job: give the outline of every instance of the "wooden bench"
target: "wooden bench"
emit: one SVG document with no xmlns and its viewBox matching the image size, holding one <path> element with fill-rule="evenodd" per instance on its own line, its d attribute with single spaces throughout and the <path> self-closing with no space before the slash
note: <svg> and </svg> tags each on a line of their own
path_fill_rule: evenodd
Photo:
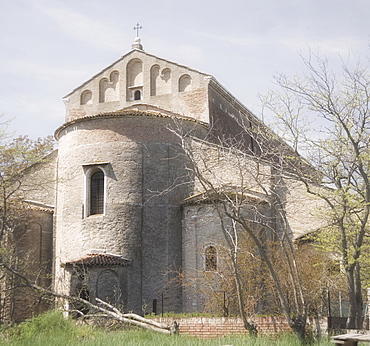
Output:
<svg viewBox="0 0 370 346">
<path fill-rule="evenodd" d="M 345 334 L 341 335 L 331 336 L 331 343 L 333 343 L 338 346 L 343 346 L 341 345 L 348 346 L 357 346 L 359 341 L 364 342 L 369 342 L 370 344 L 370 335 L 358 334 Z"/>
</svg>

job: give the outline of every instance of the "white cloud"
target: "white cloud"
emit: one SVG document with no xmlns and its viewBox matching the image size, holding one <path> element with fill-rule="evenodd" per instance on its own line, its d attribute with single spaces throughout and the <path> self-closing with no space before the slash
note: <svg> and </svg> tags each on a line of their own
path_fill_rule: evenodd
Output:
<svg viewBox="0 0 370 346">
<path fill-rule="evenodd" d="M 32 78 L 36 78 L 42 81 L 51 81 L 58 80 L 62 79 L 75 78 L 75 76 L 84 76 L 84 72 L 81 68 L 77 69 L 72 69 L 60 66 L 47 65 L 43 63 L 41 63 L 23 60 L 13 60 L 8 64 L 9 68 L 13 75 L 26 76 L 32 76 Z"/>
<path fill-rule="evenodd" d="M 90 17 L 65 6 L 63 7 L 60 2 L 40 0 L 31 3 L 35 6 L 42 12 L 51 18 L 54 22 L 58 24 L 61 29 L 76 40 L 95 47 L 116 52 L 121 52 L 121 44 L 124 40 L 125 34 L 116 29 L 117 27 L 105 22 Z"/>
<path fill-rule="evenodd" d="M 345 57 L 349 54 L 353 55 L 356 59 L 360 53 L 366 51 L 366 47 L 364 45 L 364 41 L 353 36 L 349 36 L 345 37 L 341 36 L 341 37 L 313 38 L 309 41 L 304 39 L 301 37 L 280 38 L 279 42 L 283 47 L 286 51 L 307 53 L 309 49 L 315 52 L 319 49 L 319 53 L 328 57 L 331 56 L 336 56 L 340 55 Z"/>
<path fill-rule="evenodd" d="M 200 36 L 216 41 L 221 41 L 227 44 L 241 46 L 252 46 L 259 42 L 259 39 L 257 35 L 251 36 L 229 36 L 219 35 L 203 32 L 205 33 L 199 33 Z"/>
</svg>

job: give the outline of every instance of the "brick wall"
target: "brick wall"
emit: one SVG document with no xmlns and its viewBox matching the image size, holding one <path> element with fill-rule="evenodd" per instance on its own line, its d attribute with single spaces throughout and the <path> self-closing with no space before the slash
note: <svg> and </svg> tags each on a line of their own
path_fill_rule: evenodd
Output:
<svg viewBox="0 0 370 346">
<path fill-rule="evenodd" d="M 204 338 L 209 338 L 218 337 L 231 334 L 247 334 L 247 332 L 243 325 L 242 319 L 237 317 L 217 318 L 195 317 L 185 317 L 183 318 L 157 318 L 158 322 L 160 322 L 172 325 L 175 320 L 179 325 L 179 330 L 180 334 L 189 335 Z M 265 317 L 255 317 L 252 322 L 256 324 L 259 335 L 273 335 L 286 332 L 290 332 L 291 330 L 284 317 L 278 317 L 269 316 Z"/>
</svg>

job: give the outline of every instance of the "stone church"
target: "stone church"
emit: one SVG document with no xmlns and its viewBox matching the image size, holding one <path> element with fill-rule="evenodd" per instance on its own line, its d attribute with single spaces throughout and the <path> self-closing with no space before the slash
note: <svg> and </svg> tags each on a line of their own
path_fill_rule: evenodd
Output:
<svg viewBox="0 0 370 346">
<path fill-rule="evenodd" d="M 217 246 L 223 238 L 216 215 L 212 214 L 211 205 L 200 203 L 198 198 L 203 191 L 193 176 L 189 175 L 183 155 L 179 154 L 179 137 L 174 129 L 181 127 L 181 132 L 189 134 L 200 145 L 208 146 L 210 157 L 213 149 L 223 143 L 242 142 L 244 150 L 258 155 L 259 148 L 251 133 L 243 132 L 235 117 L 239 117 L 249 128 L 265 126 L 251 112 L 225 89 L 213 76 L 151 54 L 143 50 L 141 40 L 137 36 L 130 51 L 66 95 L 63 100 L 66 108 L 65 122 L 54 132 L 59 148 L 50 155 L 50 161 L 39 170 L 55 178 L 53 186 L 32 193 L 26 201 L 34 214 L 34 221 L 30 223 L 22 236 L 21 247 L 28 248 L 46 274 L 53 278 L 43 280 L 58 292 L 79 296 L 92 301 L 97 297 L 136 313 L 169 311 L 182 312 L 202 311 L 202 301 L 197 292 L 174 284 L 174 272 L 181 269 L 185 275 L 191 271 L 217 270 Z M 292 203 L 286 206 L 292 234 L 299 234 L 313 227 L 312 219 Z M 231 162 L 225 163 L 230 166 L 220 173 L 221 179 L 237 182 Z M 15 320 L 23 318 L 27 314 L 24 302 L 15 306 Z M 261 198 L 262 192 L 252 188 L 250 193 Z M 296 187 L 285 194 L 298 195 Z"/>
</svg>

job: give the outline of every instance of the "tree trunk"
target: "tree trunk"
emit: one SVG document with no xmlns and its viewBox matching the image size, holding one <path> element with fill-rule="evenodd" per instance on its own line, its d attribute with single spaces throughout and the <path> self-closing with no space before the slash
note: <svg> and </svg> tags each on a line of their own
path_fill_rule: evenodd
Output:
<svg viewBox="0 0 370 346">
<path fill-rule="evenodd" d="M 346 327 L 349 329 L 362 329 L 363 315 L 362 317 L 363 309 L 363 301 L 361 288 L 360 273 L 360 265 L 357 263 L 346 269 L 346 272 L 348 287 L 349 312 Z"/>
<path fill-rule="evenodd" d="M 299 340 L 302 345 L 307 344 L 306 333 L 306 325 L 307 317 L 304 315 L 299 315 L 295 318 L 292 318 L 289 323 L 290 326 L 292 330 Z"/>
</svg>

